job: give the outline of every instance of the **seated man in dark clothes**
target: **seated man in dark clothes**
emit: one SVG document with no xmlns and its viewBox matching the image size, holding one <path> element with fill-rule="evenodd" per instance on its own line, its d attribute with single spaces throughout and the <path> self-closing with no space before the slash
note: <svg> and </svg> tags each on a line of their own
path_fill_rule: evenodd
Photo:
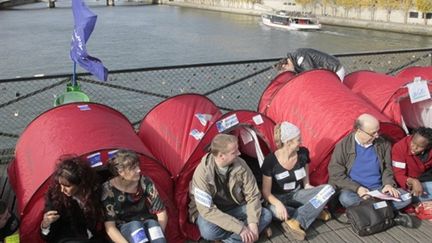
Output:
<svg viewBox="0 0 432 243">
<path fill-rule="evenodd" d="M 5 237 L 11 235 L 17 231 L 19 226 L 19 221 L 15 214 L 11 213 L 7 207 L 6 203 L 4 201 L 0 200 L 0 241 L 3 241 Z"/>
<path fill-rule="evenodd" d="M 345 70 L 338 59 L 335 57 L 326 53 L 314 49 L 308 48 L 300 48 L 295 51 L 287 54 L 287 58 L 280 61 L 276 66 L 277 69 L 281 71 L 289 71 L 299 73 L 310 70 L 317 69 L 324 69 L 335 72 L 342 82 L 345 75 Z"/>
</svg>

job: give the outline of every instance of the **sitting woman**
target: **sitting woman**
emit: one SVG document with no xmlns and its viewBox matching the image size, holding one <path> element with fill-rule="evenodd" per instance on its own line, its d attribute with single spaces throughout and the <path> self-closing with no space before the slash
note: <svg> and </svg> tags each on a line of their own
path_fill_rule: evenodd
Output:
<svg viewBox="0 0 432 243">
<path fill-rule="evenodd" d="M 280 124 L 276 125 L 274 132 L 274 140 L 278 149 L 273 153 L 269 154 L 265 159 L 262 166 L 263 179 L 262 192 L 265 199 L 268 203 L 274 217 L 282 221 L 282 226 L 284 230 L 292 234 L 293 237 L 298 240 L 304 240 L 306 235 L 305 231 L 314 221 L 318 217 L 326 221 L 331 217 L 328 211 L 323 210 L 334 191 L 333 187 L 329 185 L 323 185 L 316 187 L 309 184 L 308 170 L 309 156 L 309 151 L 304 147 L 300 147 L 301 142 L 300 131 L 298 127 L 288 122 L 283 122 Z"/>
<path fill-rule="evenodd" d="M 141 175 L 139 158 L 137 154 L 131 151 L 119 150 L 114 158 L 110 160 L 108 164 L 110 171 L 116 176 L 102 185 L 102 200 L 105 210 L 105 225 L 106 231 L 111 240 L 117 243 L 124 242 L 166 242 L 163 232 L 167 224 L 168 217 L 163 203 L 151 179 L 145 176 Z"/>
<path fill-rule="evenodd" d="M 54 179 L 46 195 L 45 209 L 41 226 L 41 237 L 48 242 L 104 242 L 103 238 L 102 221 L 98 221 L 103 217 L 103 211 L 99 200 L 100 196 L 98 183 L 95 173 L 86 160 L 76 157 L 63 157 L 57 165 L 54 174 Z"/>
<path fill-rule="evenodd" d="M 415 202 L 432 200 L 432 155 L 431 151 L 432 145 L 432 129 L 430 128 L 420 127 L 414 131 L 413 135 L 406 137 L 395 144 L 392 149 L 392 164 L 395 178 L 400 187 L 406 190 L 409 190 L 413 196 L 413 201 Z"/>
</svg>

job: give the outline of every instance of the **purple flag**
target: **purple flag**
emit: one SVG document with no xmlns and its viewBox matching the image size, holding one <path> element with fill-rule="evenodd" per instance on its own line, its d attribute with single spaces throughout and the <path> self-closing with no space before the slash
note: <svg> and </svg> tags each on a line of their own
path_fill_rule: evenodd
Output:
<svg viewBox="0 0 432 243">
<path fill-rule="evenodd" d="M 107 81 L 108 72 L 107 68 L 105 68 L 102 62 L 97 58 L 91 56 L 87 54 L 86 44 L 93 30 L 96 23 L 97 17 L 85 4 L 82 0 L 72 0 L 72 7 L 74 18 L 74 30 L 72 36 L 71 48 L 70 52 L 70 56 L 73 61 L 79 63 L 81 67 L 85 69 L 89 72 L 95 76 L 100 80 Z"/>
</svg>

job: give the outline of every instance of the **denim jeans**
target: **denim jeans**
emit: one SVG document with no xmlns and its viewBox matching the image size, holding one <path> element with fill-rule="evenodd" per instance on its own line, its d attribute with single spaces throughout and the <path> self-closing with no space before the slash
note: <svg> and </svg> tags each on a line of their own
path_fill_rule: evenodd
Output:
<svg viewBox="0 0 432 243">
<path fill-rule="evenodd" d="M 199 215 L 196 221 L 196 223 L 200 231 L 201 235 L 204 239 L 213 241 L 214 240 L 221 240 L 224 242 L 234 242 L 238 243 L 242 242 L 240 235 L 223 229 L 219 227 L 219 226 L 208 221 Z M 227 211 L 225 213 L 230 215 L 242 221 L 247 225 L 247 220 L 246 207 L 247 206 L 243 205 Z M 259 232 L 260 232 L 271 223 L 272 217 L 271 212 L 265 208 L 262 208 L 261 215 L 259 220 L 258 227 Z"/>
<path fill-rule="evenodd" d="M 432 199 L 432 181 L 428 181 L 426 182 L 421 182 L 423 189 L 424 194 L 419 197 L 415 196 L 413 196 L 413 202 L 418 202 L 431 201 Z"/>
<path fill-rule="evenodd" d="M 324 208 L 331 197 L 328 197 L 326 200 L 322 201 L 320 205 L 312 205 L 311 200 L 322 190 L 331 190 L 333 194 L 334 192 L 333 188 L 329 185 L 326 184 L 316 187 L 308 189 L 301 189 L 285 194 L 279 195 L 275 195 L 285 206 L 287 210 L 290 217 L 295 219 L 300 222 L 302 228 L 306 230 L 315 220 L 319 215 Z M 268 208 L 269 208 L 272 213 L 274 218 L 277 218 L 276 207 L 269 204 Z"/>
<path fill-rule="evenodd" d="M 341 190 L 341 192 L 339 196 L 339 200 L 343 207 L 347 208 L 347 207 L 359 205 L 362 199 L 360 197 L 357 193 L 350 190 Z M 395 210 L 399 210 L 411 204 L 412 199 L 410 198 L 404 201 L 403 200 L 399 202 L 395 201 L 390 201 L 392 206 Z M 402 195 L 409 193 L 402 189 L 398 188 L 397 189 L 401 195 Z"/>
<path fill-rule="evenodd" d="M 157 220 L 152 219 L 148 219 L 144 221 L 133 221 L 120 225 L 120 231 L 122 235 L 128 242 L 133 243 L 142 243 L 146 242 L 159 243 L 166 243 L 166 240 L 164 236 L 161 228 Z"/>
</svg>

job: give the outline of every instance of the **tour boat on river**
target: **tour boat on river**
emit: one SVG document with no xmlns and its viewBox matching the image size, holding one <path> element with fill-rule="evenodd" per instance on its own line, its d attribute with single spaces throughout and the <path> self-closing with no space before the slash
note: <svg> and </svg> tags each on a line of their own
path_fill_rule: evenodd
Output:
<svg viewBox="0 0 432 243">
<path fill-rule="evenodd" d="M 266 13 L 262 15 L 262 22 L 266 25 L 272 27 L 280 28 L 288 30 L 317 30 L 321 29 L 321 25 L 316 17 L 298 12 L 289 12 L 281 10 L 282 11 L 277 11 L 270 13 Z"/>
</svg>

